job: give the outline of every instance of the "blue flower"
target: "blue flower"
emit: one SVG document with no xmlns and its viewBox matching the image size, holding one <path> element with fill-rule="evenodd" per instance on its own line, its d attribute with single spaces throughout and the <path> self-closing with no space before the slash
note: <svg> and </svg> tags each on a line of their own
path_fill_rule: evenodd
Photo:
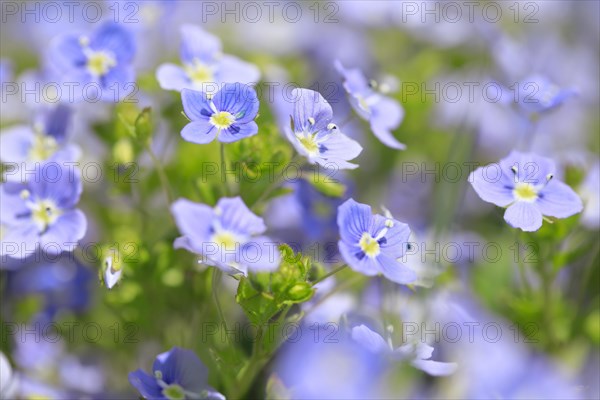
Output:
<svg viewBox="0 0 600 400">
<path fill-rule="evenodd" d="M 306 157 L 311 164 L 318 164 L 326 168 L 335 169 L 353 169 L 359 166 L 348 162 L 358 156 L 363 149 L 358 143 L 344 135 L 332 121 L 333 113 L 331 106 L 319 93 L 308 89 L 294 89 L 291 94 L 294 101 L 293 108 L 292 127 L 285 126 L 284 130 L 287 137 L 299 154 Z"/>
<path fill-rule="evenodd" d="M 336 68 L 343 77 L 344 81 L 343 85 L 350 98 L 350 104 L 360 117 L 364 119 L 370 123 L 371 129 L 377 138 L 388 147 L 396 149 L 404 149 L 407 147 L 395 139 L 391 132 L 399 126 L 404 116 L 404 110 L 398 102 L 391 98 L 384 96 L 379 92 L 375 90 L 373 86 L 359 69 L 347 69 L 338 61 L 335 62 Z"/>
<path fill-rule="evenodd" d="M 222 84 L 239 82 L 245 84 L 256 84 L 260 78 L 260 72 L 257 67 L 252 64 L 244 62 L 236 57 L 222 54 L 221 43 L 218 38 L 193 25 L 182 25 L 181 30 L 182 41 L 180 51 L 180 56 L 183 67 L 168 63 L 160 66 L 157 71 L 156 76 L 159 83 L 163 89 L 181 91 L 186 88 L 204 92 L 211 97 Z"/>
<path fill-rule="evenodd" d="M 254 120 L 257 115 L 259 107 L 258 99 L 255 90 L 238 82 L 234 84 L 226 84 L 211 98 L 204 93 L 187 89 L 182 90 L 181 94 L 184 111 L 191 122 L 186 125 L 181 132 L 182 137 L 187 141 L 199 144 L 205 144 L 213 141 L 216 136 L 219 141 L 226 143 L 234 142 L 254 135 L 258 133 L 258 127 Z"/>
<path fill-rule="evenodd" d="M 38 250 L 51 254 L 58 254 L 64 251 L 72 251 L 77 244 L 83 237 L 87 228 L 87 223 L 84 213 L 75 208 L 81 195 L 82 186 L 78 170 L 67 168 L 57 163 L 47 163 L 41 165 L 37 165 L 26 183 L 7 182 L 0 186 L 0 200 L 2 204 L 0 215 L 0 221 L 2 245 L 0 251 L 1 257 L 24 258 Z"/>
<path fill-rule="evenodd" d="M 525 231 L 536 231 L 542 226 L 543 216 L 559 218 L 565 218 L 581 212 L 583 208 L 582 202 L 578 195 L 569 187 L 555 178 L 555 165 L 552 160 L 530 153 L 522 153 L 513 151 L 492 168 L 488 166 L 479 168 L 470 174 L 469 181 L 481 199 L 501 207 L 507 207 L 504 218 L 512 227 L 519 228 Z"/>
<path fill-rule="evenodd" d="M 100 97 L 105 101 L 117 101 L 130 91 L 135 78 L 132 62 L 135 54 L 135 46 L 133 35 L 126 29 L 116 23 L 105 23 L 89 35 L 67 34 L 59 36 L 51 43 L 48 58 L 52 70 L 62 82 L 77 82 L 82 87 L 76 87 L 78 98 L 84 95 L 95 98 Z M 99 93 L 88 92 L 88 87 L 94 87 Z"/>
<path fill-rule="evenodd" d="M 340 232 L 341 240 L 337 243 L 341 254 L 347 264 L 356 271 L 369 276 L 382 274 L 389 280 L 402 284 L 408 284 L 414 281 L 417 277 L 413 270 L 397 261 L 403 257 L 409 243 L 410 230 L 407 224 L 402 223 L 396 220 L 378 215 L 372 215 L 370 206 L 358 203 L 350 198 L 338 208 L 337 222 Z"/>
<path fill-rule="evenodd" d="M 408 343 L 399 347 L 394 349 L 390 339 L 387 343 L 382 336 L 363 325 L 352 327 L 352 339 L 366 348 L 370 351 L 376 354 L 387 354 L 396 359 L 409 361 L 412 366 L 423 371 L 432 376 L 445 376 L 454 373 L 457 367 L 455 363 L 440 362 L 431 360 L 431 358 L 434 348 L 424 343 Z"/>
<path fill-rule="evenodd" d="M 246 274 L 249 269 L 257 271 L 278 269 L 280 259 L 279 252 L 275 243 L 265 236 L 260 236 L 266 229 L 263 219 L 252 213 L 239 196 L 234 198 L 223 198 L 219 200 L 215 208 L 202 204 L 195 203 L 185 199 L 179 199 L 170 207 L 178 227 L 183 236 L 177 239 L 174 244 L 175 248 L 184 248 L 194 253 L 201 255 L 205 264 L 215 266 L 231 274 L 239 273 Z"/>
<path fill-rule="evenodd" d="M 153 365 L 151 375 L 139 369 L 129 374 L 129 381 L 145 399 L 166 399 L 170 400 L 185 399 L 196 399 L 225 400 L 224 396 L 213 389 L 207 384 L 208 374 L 207 369 L 198 357 L 190 350 L 174 347 L 167 352 L 158 355 Z"/>
<path fill-rule="evenodd" d="M 575 90 L 568 88 L 562 88 L 555 84 L 545 77 L 540 75 L 533 75 L 521 81 L 511 100 L 516 102 L 520 110 L 529 116 L 533 116 L 539 114 L 551 111 L 557 108 L 567 100 L 578 94 Z M 506 89 L 509 94 L 514 91 Z"/>
<path fill-rule="evenodd" d="M 74 162 L 79 158 L 80 152 L 79 147 L 66 141 L 66 134 L 72 111 L 66 106 L 60 105 L 42 113 L 32 127 L 25 125 L 19 125 L 8 129 L 0 134 L 0 161 L 12 164 L 17 168 L 4 175 L 7 180 L 12 180 L 24 174 L 19 172 L 23 166 L 25 171 L 33 170 L 33 164 L 50 161 L 57 162 Z"/>
</svg>

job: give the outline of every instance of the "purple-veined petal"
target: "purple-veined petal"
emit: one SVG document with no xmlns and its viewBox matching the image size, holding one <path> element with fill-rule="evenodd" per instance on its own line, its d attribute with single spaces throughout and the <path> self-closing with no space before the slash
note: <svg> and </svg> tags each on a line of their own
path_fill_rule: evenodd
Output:
<svg viewBox="0 0 600 400">
<path fill-rule="evenodd" d="M 348 264 L 348 266 L 355 271 L 368 276 L 375 276 L 381 272 L 378 264 L 374 259 L 367 257 L 357 245 L 346 244 L 345 242 L 339 240 L 338 247 L 343 260 Z"/>
<path fill-rule="evenodd" d="M 209 62 L 215 59 L 221 52 L 221 42 L 219 38 L 205 31 L 199 27 L 194 25 L 186 24 L 180 27 L 181 39 L 180 55 L 182 61 L 187 64 L 191 64 L 195 58 L 203 62 Z"/>
<path fill-rule="evenodd" d="M 412 365 L 416 368 L 421 370 L 432 376 L 445 376 L 453 374 L 457 368 L 457 363 L 448 363 L 429 360 L 421 360 L 417 359 L 412 361 Z"/>
<path fill-rule="evenodd" d="M 469 181 L 480 198 L 485 201 L 501 207 L 505 207 L 515 201 L 512 191 L 512 187 L 507 187 L 502 177 L 503 172 L 501 172 L 499 167 L 496 164 L 496 168 L 486 167 L 479 167 L 469 175 Z"/>
<path fill-rule="evenodd" d="M 513 227 L 522 229 L 524 231 L 537 231 L 542 225 L 542 214 L 538 207 L 533 203 L 518 201 L 508 207 L 504 215 L 504 219 Z"/>
<path fill-rule="evenodd" d="M 408 225 L 396 220 L 392 220 L 393 225 L 391 228 L 386 226 L 386 222 L 390 219 L 379 215 L 374 215 L 373 224 L 370 230 L 371 237 L 376 237 L 382 230 L 387 229 L 385 236 L 384 234 L 385 241 L 380 243 L 381 251 L 393 258 L 396 259 L 403 257 L 406 251 L 411 231 Z"/>
<path fill-rule="evenodd" d="M 191 246 L 195 249 L 202 245 L 202 243 L 208 241 L 211 228 L 210 223 L 214 216 L 213 210 L 207 205 L 196 203 L 186 199 L 178 199 L 171 205 L 170 209 L 179 230 L 184 237 L 191 242 Z M 179 244 L 182 245 L 185 243 L 180 241 Z"/>
<path fill-rule="evenodd" d="M 335 162 L 337 160 L 347 161 L 356 158 L 362 151 L 362 146 L 358 143 L 340 132 L 334 131 L 325 136 L 327 138 L 320 143 L 327 149 L 322 151 L 320 155 L 327 160 L 331 159 Z"/>
<path fill-rule="evenodd" d="M 176 347 L 174 347 L 167 352 L 159 354 L 156 359 L 153 366 L 153 372 L 160 371 L 163 379 L 167 384 L 176 383 L 183 387 L 187 391 L 198 394 L 207 387 L 208 370 L 193 351 Z"/>
<path fill-rule="evenodd" d="M 133 59 L 136 51 L 134 38 L 132 33 L 125 28 L 125 27 L 115 23 L 105 23 L 95 32 L 90 42 L 90 48 L 100 51 L 105 50 L 110 51 L 115 58 L 118 64 L 125 63 L 125 64 L 130 63 Z"/>
<path fill-rule="evenodd" d="M 220 132 L 218 136 L 218 140 L 224 143 L 229 143 L 233 142 L 249 137 L 256 135 L 258 132 L 258 125 L 253 121 L 241 124 L 237 124 L 232 125 L 229 129 L 225 129 Z"/>
<path fill-rule="evenodd" d="M 159 385 L 155 377 L 148 374 L 142 370 L 139 369 L 135 371 L 128 374 L 128 378 L 130 383 L 144 398 L 149 399 L 158 399 L 163 398 L 162 389 Z"/>
<path fill-rule="evenodd" d="M 256 92 L 252 87 L 239 83 L 223 84 L 223 87 L 217 93 L 212 100 L 215 106 L 218 111 L 226 111 L 235 116 L 237 122 L 244 123 L 254 120 L 258 112 L 259 107 L 259 103 Z"/>
<path fill-rule="evenodd" d="M 209 101 L 204 93 L 198 91 L 187 89 L 183 89 L 181 92 L 182 104 L 186 115 L 191 121 L 204 120 L 208 122 L 208 118 L 213 114 Z"/>
<path fill-rule="evenodd" d="M 294 103 L 293 119 L 296 132 L 301 132 L 305 130 L 311 132 L 316 132 L 325 130 L 332 119 L 333 115 L 332 108 L 320 93 L 307 89 L 294 89 L 291 94 L 291 99 L 285 99 Z"/>
<path fill-rule="evenodd" d="M 213 125 L 207 120 L 197 120 L 189 123 L 182 129 L 181 134 L 182 138 L 187 141 L 198 144 L 206 144 L 212 142 L 215 138 L 217 134 L 217 128 Z"/>
<path fill-rule="evenodd" d="M 351 198 L 338 207 L 337 222 L 339 228 L 341 240 L 350 244 L 357 245 L 359 242 L 363 234 L 370 231 L 372 220 L 372 216 L 371 207 L 365 204 L 358 203 Z"/>
<path fill-rule="evenodd" d="M 415 271 L 384 253 L 380 253 L 376 258 L 377 261 L 380 267 L 380 271 L 387 279 L 400 284 L 409 284 L 415 281 L 417 278 Z"/>
<path fill-rule="evenodd" d="M 552 179 L 540 192 L 536 204 L 543 215 L 559 218 L 565 218 L 581 212 L 583 209 L 583 204 L 579 196 L 567 185 L 562 182 Z"/>
<path fill-rule="evenodd" d="M 407 147 L 398 141 L 391 132 L 399 126 L 404 116 L 404 110 L 398 102 L 392 99 L 383 96 L 376 104 L 371 107 L 372 111 L 370 122 L 372 131 L 379 140 L 388 147 L 396 149 L 404 149 Z"/>
<path fill-rule="evenodd" d="M 83 51 L 79 36 L 74 34 L 68 34 L 64 35 L 60 35 L 51 41 L 48 56 L 48 61 L 55 70 L 60 73 L 73 69 L 86 64 L 87 62 L 87 58 Z"/>
<path fill-rule="evenodd" d="M 257 237 L 253 237 L 241 247 L 241 262 L 248 266 L 248 270 L 257 272 L 264 271 L 275 271 L 279 266 L 281 261 L 277 243 L 274 240 L 264 236 Z"/>
<path fill-rule="evenodd" d="M 262 234 L 266 229 L 263 219 L 252 213 L 239 196 L 234 198 L 224 198 L 220 199 L 215 208 L 215 212 L 220 220 L 221 226 L 224 229 L 238 233 L 242 235 L 253 235 Z"/>
</svg>

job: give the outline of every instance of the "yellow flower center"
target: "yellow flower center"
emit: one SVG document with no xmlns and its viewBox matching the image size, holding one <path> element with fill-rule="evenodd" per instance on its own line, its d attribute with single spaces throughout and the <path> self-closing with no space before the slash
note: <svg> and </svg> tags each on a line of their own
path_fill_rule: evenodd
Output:
<svg viewBox="0 0 600 400">
<path fill-rule="evenodd" d="M 210 66 L 204 64 L 200 61 L 198 59 L 194 59 L 191 65 L 185 65 L 184 69 L 186 73 L 189 78 L 194 84 L 201 85 L 201 84 L 214 81 L 214 75 L 213 71 Z"/>
<path fill-rule="evenodd" d="M 217 245 L 221 246 L 221 250 L 228 251 L 234 251 L 238 242 L 236 239 L 235 235 L 230 232 L 226 231 L 222 231 L 214 234 L 212 238 L 212 242 L 216 243 Z"/>
<path fill-rule="evenodd" d="M 303 146 L 307 151 L 310 154 L 315 154 L 318 152 L 319 146 L 316 140 L 315 135 L 301 136 L 298 136 L 298 139 Z"/>
<path fill-rule="evenodd" d="M 186 397 L 184 389 L 179 385 L 175 384 L 173 384 L 166 386 L 162 391 L 162 393 L 167 399 L 172 400 L 182 400 L 186 399 Z"/>
<path fill-rule="evenodd" d="M 229 128 L 233 123 L 235 121 L 235 117 L 230 113 L 226 111 L 222 111 L 215 113 L 211 116 L 209 121 L 212 125 L 216 127 L 220 130 Z"/>
<path fill-rule="evenodd" d="M 513 194 L 516 200 L 521 201 L 531 202 L 535 201 L 538 197 L 538 193 L 536 189 L 532 184 L 520 182 L 516 186 L 513 191 Z"/>
<path fill-rule="evenodd" d="M 377 256 L 380 252 L 380 246 L 377 240 L 370 235 L 371 234 L 364 232 L 359 242 L 359 246 L 361 249 L 367 256 L 372 258 Z"/>
<path fill-rule="evenodd" d="M 116 66 L 116 61 L 109 53 L 102 51 L 90 51 L 87 57 L 87 68 L 90 73 L 95 76 L 103 76 L 108 73 L 110 69 Z"/>
<path fill-rule="evenodd" d="M 32 212 L 32 219 L 35 224 L 40 232 L 43 233 L 51 225 L 56 221 L 61 214 L 61 210 L 57 206 L 52 200 L 47 199 L 45 200 L 41 200 L 37 202 L 30 205 L 30 208 Z"/>
<path fill-rule="evenodd" d="M 42 134 L 36 134 L 33 141 L 32 145 L 28 153 L 28 159 L 31 161 L 43 161 L 48 159 L 56 152 L 58 148 L 58 144 L 54 137 Z"/>
</svg>

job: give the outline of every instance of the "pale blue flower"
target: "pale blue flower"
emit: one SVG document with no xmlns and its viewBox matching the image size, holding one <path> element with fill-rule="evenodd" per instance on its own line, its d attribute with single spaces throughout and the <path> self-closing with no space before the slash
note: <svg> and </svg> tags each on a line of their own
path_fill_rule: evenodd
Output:
<svg viewBox="0 0 600 400">
<path fill-rule="evenodd" d="M 317 164 L 329 169 L 353 169 L 359 166 L 348 162 L 358 156 L 362 150 L 360 144 L 342 134 L 336 124 L 332 123 L 333 113 L 331 106 L 318 92 L 307 89 L 294 89 L 291 94 L 293 103 L 292 126 L 284 125 L 284 131 L 287 137 L 299 154 L 307 158 L 311 164 Z M 292 103 L 287 103 L 290 107 Z"/>
<path fill-rule="evenodd" d="M 530 153 L 522 153 L 514 151 L 497 164 L 479 168 L 470 174 L 469 181 L 481 199 L 501 207 L 507 207 L 504 218 L 512 227 L 519 228 L 525 231 L 536 231 L 542 226 L 543 216 L 559 218 L 566 218 L 582 211 L 583 207 L 581 199 L 571 188 L 558 180 L 555 176 L 556 167 L 553 160 Z"/>
<path fill-rule="evenodd" d="M 238 273 L 247 274 L 248 270 L 259 271 L 273 271 L 279 266 L 280 258 L 277 246 L 271 239 L 262 235 L 266 229 L 263 219 L 257 216 L 249 210 L 240 197 L 220 199 L 214 208 L 184 199 L 177 200 L 170 208 L 178 227 L 183 236 L 177 239 L 174 244 L 175 248 L 184 248 L 191 252 L 202 256 L 202 260 L 205 264 L 218 267 L 228 273 L 234 274 Z"/>
<path fill-rule="evenodd" d="M 109 22 L 102 24 L 99 28 L 88 35 L 74 34 L 64 34 L 54 39 L 51 44 L 48 55 L 49 67 L 61 82 L 78 83 L 75 87 L 75 94 L 77 99 L 98 97 L 105 101 L 117 101 L 130 93 L 135 82 L 135 76 L 132 64 L 135 53 L 135 43 L 131 32 L 119 24 Z"/>
<path fill-rule="evenodd" d="M 58 254 L 64 251 L 73 251 L 77 244 L 83 237 L 87 228 L 87 221 L 83 212 L 76 208 L 82 189 L 81 179 L 77 170 L 69 168 L 57 163 L 49 163 L 36 166 L 26 183 L 8 182 L 0 185 L 0 200 L 2 204 L 0 215 L 1 243 L 0 255 L 15 258 L 25 258 L 29 255 L 39 250 L 51 254 Z"/>
<path fill-rule="evenodd" d="M 25 173 L 20 171 L 32 171 L 34 164 L 51 161 L 59 163 L 66 162 L 76 162 L 80 155 L 80 150 L 78 146 L 67 142 L 66 132 L 70 122 L 71 112 L 67 106 L 61 105 L 42 111 L 33 126 L 21 125 L 8 128 L 0 133 L 0 161 L 12 165 L 5 174 L 6 180 L 21 180 Z"/>
<path fill-rule="evenodd" d="M 371 129 L 377 138 L 388 147 L 396 149 L 406 149 L 405 145 L 401 143 L 393 136 L 392 131 L 398 128 L 404 116 L 404 111 L 401 105 L 395 100 L 384 95 L 375 89 L 374 83 L 369 81 L 359 69 L 347 69 L 337 60 L 335 64 L 337 70 L 343 77 L 344 81 L 343 85 L 346 91 L 349 95 L 350 104 L 360 117 L 369 122 Z"/>
<path fill-rule="evenodd" d="M 191 121 L 185 126 L 181 132 L 182 137 L 187 141 L 199 144 L 207 144 L 216 138 L 221 142 L 228 143 L 237 141 L 254 135 L 258 133 L 258 127 L 254 120 L 258 114 L 259 103 L 256 93 L 252 88 L 239 83 L 225 85 L 211 98 L 204 93 L 184 88 L 181 93 L 183 106 L 186 115 Z"/>
<path fill-rule="evenodd" d="M 435 361 L 431 360 L 432 355 L 434 348 L 425 343 L 420 342 L 414 343 L 408 343 L 394 349 L 390 339 L 386 342 L 382 336 L 363 325 L 360 325 L 352 328 L 352 339 L 359 343 L 370 351 L 376 354 L 390 355 L 397 360 L 406 360 L 414 367 L 423 371 L 432 376 L 445 376 L 453 374 L 457 367 L 457 363 L 450 363 Z"/>
<path fill-rule="evenodd" d="M 411 269 L 398 261 L 404 256 L 409 244 L 410 229 L 408 225 L 391 218 L 372 214 L 370 206 L 358 203 L 350 198 L 338 208 L 337 221 L 341 239 L 338 244 L 341 255 L 350 268 L 368 276 L 382 274 L 389 280 L 402 284 L 408 284 L 416 280 L 416 273 Z"/>
<path fill-rule="evenodd" d="M 260 70 L 254 65 L 243 61 L 234 56 L 222 54 L 222 47 L 219 38 L 193 25 L 182 25 L 181 30 L 182 41 L 180 50 L 181 66 L 169 63 L 161 65 L 158 69 L 156 75 L 158 82 L 163 89 L 179 91 L 190 89 L 203 92 L 210 96 L 214 94 L 224 83 L 231 83 L 256 84 L 260 78 Z"/>
<path fill-rule="evenodd" d="M 224 396 L 208 385 L 208 370 L 193 351 L 176 347 L 167 352 L 159 354 L 154 362 L 151 375 L 139 369 L 129 374 L 129 381 L 145 399 L 160 400 L 196 399 L 219 400 L 225 400 Z"/>
</svg>

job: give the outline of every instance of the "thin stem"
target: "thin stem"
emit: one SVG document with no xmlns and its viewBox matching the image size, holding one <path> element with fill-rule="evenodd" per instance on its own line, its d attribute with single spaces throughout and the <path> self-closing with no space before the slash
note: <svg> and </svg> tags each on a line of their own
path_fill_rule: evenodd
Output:
<svg viewBox="0 0 600 400">
<path fill-rule="evenodd" d="M 230 193 L 229 188 L 227 184 L 226 171 L 225 146 L 223 142 L 220 142 L 220 150 L 221 172 L 221 180 L 225 190 L 225 196 L 229 196 Z"/>
<path fill-rule="evenodd" d="M 161 161 L 152 150 L 150 145 L 146 146 L 148 153 L 150 156 L 159 176 L 159 180 L 160 180 L 163 191 L 168 202 L 170 204 L 172 203 L 174 198 L 172 192 L 167 175 Z"/>
<path fill-rule="evenodd" d="M 217 290 L 221 279 L 222 273 L 217 267 L 213 267 L 212 280 L 212 295 L 216 306 L 220 321 L 227 333 L 228 331 L 227 324 L 224 315 L 218 295 Z M 228 342 L 228 336 L 226 333 L 225 337 Z"/>
<path fill-rule="evenodd" d="M 516 251 L 517 263 L 518 269 L 523 291 L 526 295 L 531 293 L 531 289 L 530 287 L 522 257 L 521 256 L 521 245 L 519 240 L 521 236 L 521 231 L 518 229 L 516 229 L 516 235 L 515 246 L 517 246 Z"/>
<path fill-rule="evenodd" d="M 328 273 L 324 275 L 315 281 L 313 282 L 313 286 L 323 281 L 333 275 L 339 272 L 347 267 L 347 264 L 343 264 L 343 265 L 334 269 Z"/>
<path fill-rule="evenodd" d="M 551 288 L 553 279 L 551 270 L 552 266 L 547 262 L 542 262 L 542 272 L 543 296 L 543 300 L 544 304 L 543 311 L 543 317 L 548 337 L 548 343 L 552 348 L 556 343 L 556 338 L 554 334 L 553 326 L 552 321 L 552 316 L 553 310 L 552 303 Z M 552 254 L 549 256 L 552 257 Z"/>
</svg>

